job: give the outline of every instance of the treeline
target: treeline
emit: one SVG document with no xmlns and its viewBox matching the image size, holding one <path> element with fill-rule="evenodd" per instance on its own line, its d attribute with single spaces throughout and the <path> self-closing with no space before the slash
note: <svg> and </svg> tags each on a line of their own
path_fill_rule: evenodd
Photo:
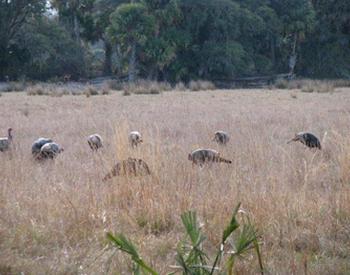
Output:
<svg viewBox="0 0 350 275">
<path fill-rule="evenodd" d="M 64 75 L 71 75 L 73 80 L 104 75 L 127 76 L 132 81 L 138 77 L 155 80 L 178 81 L 188 81 L 192 79 L 206 79 L 210 80 L 282 73 L 294 73 L 300 76 L 315 78 L 350 78 L 350 5 L 347 0 L 149 0 L 129 1 L 117 0 L 33 0 L 0 0 L 0 80 L 25 78 L 42 80 L 62 79 Z"/>
</svg>

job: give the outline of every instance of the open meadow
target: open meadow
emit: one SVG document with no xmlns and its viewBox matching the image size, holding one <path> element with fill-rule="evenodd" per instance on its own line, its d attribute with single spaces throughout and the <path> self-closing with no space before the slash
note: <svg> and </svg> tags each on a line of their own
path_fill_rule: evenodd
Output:
<svg viewBox="0 0 350 275">
<path fill-rule="evenodd" d="M 123 96 L 122 92 L 93 96 L 30 96 L 24 93 L 2 93 L 0 100 L 0 134 L 5 137 L 8 126 L 13 128 L 14 141 L 12 151 L 0 153 L 0 274 L 130 274 L 130 258 L 108 247 L 106 232 L 122 232 L 136 244 L 145 260 L 162 274 L 172 271 L 176 246 L 184 232 L 179 215 L 185 211 L 194 209 L 203 225 L 208 251 L 215 251 L 220 242 L 223 228 L 229 221 L 233 209 L 240 201 L 244 210 L 251 216 L 261 235 L 261 250 L 266 274 L 349 274 L 350 266 L 350 88 L 342 88 L 333 93 L 304 93 L 299 90 L 220 90 L 193 92 L 170 91 L 159 94 Z M 149 164 L 152 174 L 144 177 L 116 177 L 103 183 L 102 179 L 115 162 L 130 157 L 140 157 Z M 39 136 L 52 138 L 66 149 L 55 160 L 38 163 L 31 157 L 31 145 Z M 232 164 L 218 163 L 202 169 L 192 166 L 187 157 L 191 151 L 200 147 L 217 149 L 225 159 L 232 159 Z M 323 147 L 321 151 L 309 149 L 299 142 L 286 144 L 299 131 L 311 131 L 319 137 Z M 236 262 L 236 274 L 258 274 L 259 268 L 255 256 L 249 256 Z M 98 132 L 104 140 L 104 147 L 96 154 L 89 149 L 86 137 Z M 215 130 L 226 130 L 232 138 L 226 147 L 222 147 L 212 141 Z M 130 147 L 127 138 L 131 130 L 138 130 L 143 134 L 144 143 L 136 149 Z"/>
</svg>

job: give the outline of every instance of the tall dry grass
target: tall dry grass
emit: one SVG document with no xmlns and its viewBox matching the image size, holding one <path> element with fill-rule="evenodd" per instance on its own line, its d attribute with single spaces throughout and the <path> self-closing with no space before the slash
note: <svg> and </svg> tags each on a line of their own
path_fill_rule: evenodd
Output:
<svg viewBox="0 0 350 275">
<path fill-rule="evenodd" d="M 287 92 L 255 90 L 238 90 L 195 93 L 171 93 L 125 97 L 117 93 L 108 96 L 76 97 L 68 95 L 63 97 L 29 97 L 24 94 L 3 94 L 0 101 L 0 128 L 4 136 L 9 125 L 14 129 L 14 146 L 11 152 L 0 154 L 0 274 L 101 274 L 130 273 L 130 263 L 127 257 L 108 249 L 105 232 L 122 232 L 134 240 L 146 261 L 163 274 L 171 270 L 169 266 L 174 264 L 174 251 L 183 231 L 179 215 L 188 210 L 196 211 L 207 238 L 207 251 L 216 251 L 224 226 L 228 223 L 234 206 L 241 200 L 243 207 L 253 218 L 262 235 L 262 255 L 267 274 L 345 274 L 350 268 L 350 154 L 350 90 L 333 94 L 317 94 L 299 93 L 295 99 Z M 145 159 L 152 171 L 152 175 L 144 177 L 117 177 L 104 183 L 102 179 L 115 162 L 130 156 Z M 232 165 L 219 164 L 203 169 L 192 168 L 187 159 L 188 152 L 199 147 L 209 147 L 219 150 L 223 156 L 234 160 Z M 40 136 L 51 137 L 66 149 L 55 161 L 37 163 L 32 160 L 30 152 L 31 143 Z M 308 150 L 301 144 L 286 145 L 286 141 L 300 130 L 310 130 L 322 138 L 323 151 Z M 96 153 L 91 152 L 86 141 L 86 136 L 96 132 L 102 135 L 105 142 L 104 148 Z M 224 148 L 211 142 L 213 133 L 221 128 L 231 134 L 231 142 Z M 256 261 L 242 259 L 236 264 L 236 271 L 243 275 L 257 273 Z M 127 135 L 130 130 L 138 130 L 143 134 L 144 144 L 135 150 L 128 145 Z"/>
<path fill-rule="evenodd" d="M 339 88 L 343 88 L 350 87 L 350 80 L 342 79 L 331 80 L 331 79 L 327 80 L 327 79 L 323 80 L 301 79 L 296 79 L 290 80 L 278 79 L 272 88 L 283 89 L 301 90 L 302 92 L 311 93 L 315 92 L 316 93 L 331 93 L 335 92 Z"/>
</svg>

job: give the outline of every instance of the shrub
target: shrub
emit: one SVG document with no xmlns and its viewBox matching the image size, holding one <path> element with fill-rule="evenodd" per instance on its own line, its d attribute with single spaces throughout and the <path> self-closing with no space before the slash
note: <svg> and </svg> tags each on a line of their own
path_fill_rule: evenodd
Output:
<svg viewBox="0 0 350 275">
<path fill-rule="evenodd" d="M 188 86 L 191 91 L 197 91 L 214 90 L 216 88 L 214 84 L 212 82 L 208 81 L 199 80 L 197 81 L 190 81 L 189 86 Z"/>
<path fill-rule="evenodd" d="M 188 86 L 191 91 L 199 91 L 201 90 L 199 84 L 199 82 L 197 81 L 190 81 L 189 85 Z"/>
<path fill-rule="evenodd" d="M 50 92 L 50 96 L 53 97 L 62 97 L 63 95 L 63 93 L 59 91 L 51 93 Z"/>
<path fill-rule="evenodd" d="M 321 81 L 323 82 L 318 82 L 316 85 L 316 92 L 321 93 L 333 93 L 334 91 L 334 87 L 333 83 L 329 82 L 325 82 Z"/>
<path fill-rule="evenodd" d="M 110 90 L 105 87 L 103 87 L 101 91 L 101 94 L 104 95 L 109 95 L 110 94 Z"/>
<path fill-rule="evenodd" d="M 70 95 L 71 94 L 69 90 L 65 88 L 60 88 L 59 91 L 60 89 L 60 93 L 62 93 L 64 95 Z"/>
<path fill-rule="evenodd" d="M 228 274 L 232 274 L 236 261 L 253 249 L 257 254 L 261 273 L 263 273 L 263 266 L 261 257 L 257 231 L 246 214 L 243 218 L 242 224 L 239 223 L 236 216 L 239 211 L 240 204 L 238 204 L 233 213 L 230 223 L 223 232 L 220 246 L 217 250 L 216 256 L 213 260 L 211 265 L 208 263 L 210 259 L 208 254 L 204 249 L 204 242 L 206 238 L 202 232 L 202 228 L 198 222 L 196 213 L 189 211 L 181 215 L 181 219 L 185 229 L 186 233 L 185 237 L 178 246 L 175 259 L 178 264 L 171 267 L 175 269 L 174 274 L 178 272 L 182 272 L 182 274 L 212 274 L 219 269 L 222 271 L 226 269 Z M 107 239 L 118 249 L 131 256 L 133 263 L 133 270 L 134 274 L 149 273 L 154 275 L 159 274 L 151 266 L 147 264 L 139 254 L 135 245 L 122 234 L 113 235 L 107 232 Z M 225 259 L 227 263 L 223 263 Z"/>
<path fill-rule="evenodd" d="M 162 86 L 160 83 L 154 82 L 141 82 L 138 87 L 138 89 L 136 89 L 135 94 L 159 94 L 163 91 L 164 91 Z"/>
<path fill-rule="evenodd" d="M 70 94 L 69 90 L 65 89 L 67 88 L 60 87 L 56 85 L 51 85 L 48 87 L 47 88 L 50 92 L 50 96 L 55 97 L 62 97 L 64 95 L 68 95 Z"/>
<path fill-rule="evenodd" d="M 296 93 L 292 93 L 291 96 L 291 98 L 296 99 L 297 99 L 297 94 Z"/>
<path fill-rule="evenodd" d="M 151 87 L 149 90 L 149 94 L 159 94 L 162 92 L 160 90 L 155 87 Z"/>
<path fill-rule="evenodd" d="M 64 95 L 68 95 L 70 94 L 69 90 L 59 85 L 53 84 L 35 84 L 35 85 L 27 87 L 26 91 L 27 95 L 33 96 L 36 95 L 40 96 L 43 95 L 49 95 L 53 97 L 60 97 Z"/>
<path fill-rule="evenodd" d="M 130 96 L 131 94 L 130 90 L 126 89 L 124 89 L 123 94 L 123 96 Z"/>
<path fill-rule="evenodd" d="M 314 91 L 314 89 L 312 85 L 309 85 L 302 87 L 301 91 L 305 93 L 313 93 Z"/>
<path fill-rule="evenodd" d="M 29 109 L 27 108 L 21 110 L 22 115 L 24 115 L 26 117 L 30 116 L 29 115 Z"/>
<path fill-rule="evenodd" d="M 93 86 L 90 85 L 86 87 L 84 93 L 86 96 L 87 97 L 94 96 L 99 94 L 98 90 Z"/>
<path fill-rule="evenodd" d="M 303 92 L 310 93 L 314 92 L 323 93 L 334 92 L 334 88 L 338 85 L 343 85 L 347 84 L 346 81 L 340 81 L 334 82 L 336 81 L 322 80 L 300 79 L 297 79 L 293 80 L 289 80 L 291 81 L 283 80 L 277 80 L 273 87 L 275 88 L 282 89 L 299 89 Z"/>
<path fill-rule="evenodd" d="M 137 95 L 144 95 L 151 94 L 156 94 L 160 92 L 154 88 L 152 89 L 140 86 L 133 86 L 135 87 L 131 88 L 130 92 Z M 152 93 L 151 92 L 152 90 Z"/>
<path fill-rule="evenodd" d="M 334 92 L 334 86 L 332 82 L 328 81 L 310 80 L 304 80 L 303 83 L 301 90 L 303 92 L 310 93 L 314 92 L 321 93 L 330 93 Z"/>
<path fill-rule="evenodd" d="M 143 80 L 141 80 L 131 84 L 125 84 L 124 87 L 124 95 L 135 94 L 159 94 L 163 92 L 164 91 L 168 91 L 172 89 L 170 85 L 171 84 L 169 84 L 165 82 L 158 82 Z"/>
<path fill-rule="evenodd" d="M 105 81 L 104 85 L 106 88 L 107 86 L 109 90 L 115 90 L 120 91 L 124 89 L 124 85 L 125 85 L 124 83 L 118 80 L 108 80 L 106 81 Z"/>
<path fill-rule="evenodd" d="M 83 93 L 79 90 L 73 89 L 75 90 L 72 90 L 70 94 L 74 96 L 79 96 L 83 94 L 85 93 Z"/>
<path fill-rule="evenodd" d="M 275 86 L 274 84 L 275 88 L 280 89 L 285 89 L 289 88 L 289 84 L 287 80 L 282 79 L 278 79 L 275 84 Z"/>
<path fill-rule="evenodd" d="M 124 90 L 123 95 L 128 96 L 135 92 L 136 88 L 136 85 L 134 84 L 125 84 L 123 90 L 123 92 Z"/>
<path fill-rule="evenodd" d="M 283 89 L 301 89 L 305 84 L 305 80 L 301 79 L 288 80 L 284 79 L 277 79 L 275 83 L 272 86 L 272 88 Z"/>
<path fill-rule="evenodd" d="M 152 83 L 157 83 L 159 87 L 160 91 L 169 91 L 173 90 L 172 86 L 167 82 L 154 82 Z"/>
<path fill-rule="evenodd" d="M 185 84 L 182 82 L 180 82 L 175 85 L 175 90 L 180 91 L 185 91 L 187 89 Z"/>
<path fill-rule="evenodd" d="M 9 82 L 5 84 L 1 91 L 5 92 L 9 92 L 24 91 L 26 89 L 26 85 L 24 81 L 19 81 L 21 82 Z"/>
<path fill-rule="evenodd" d="M 27 95 L 32 96 L 36 96 L 49 95 L 50 93 L 46 87 L 40 84 L 36 84 L 36 85 L 31 86 L 26 89 L 26 91 Z"/>
<path fill-rule="evenodd" d="M 333 80 L 332 82 L 333 86 L 337 88 L 338 87 L 350 87 L 350 79 L 336 79 L 338 80 Z"/>
</svg>

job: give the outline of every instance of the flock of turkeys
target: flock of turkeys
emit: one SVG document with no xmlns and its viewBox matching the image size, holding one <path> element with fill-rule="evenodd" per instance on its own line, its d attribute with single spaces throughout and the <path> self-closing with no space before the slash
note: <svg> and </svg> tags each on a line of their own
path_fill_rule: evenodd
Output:
<svg viewBox="0 0 350 275">
<path fill-rule="evenodd" d="M 102 180 L 107 180 L 115 176 L 126 175 L 147 175 L 152 174 L 146 162 L 141 159 L 131 158 L 119 162 L 112 168 L 111 172 L 106 175 Z M 54 159 L 59 154 L 64 151 L 63 147 L 56 143 L 52 139 L 46 138 L 39 138 L 32 144 L 32 156 L 37 160 Z M 211 149 L 204 149 L 200 148 L 193 151 L 188 155 L 188 159 L 192 162 L 193 165 L 198 165 L 202 167 L 205 163 L 222 162 L 227 163 L 231 163 L 233 162 L 222 157 L 218 151 Z M 311 133 L 305 132 L 301 132 L 296 134 L 294 138 L 287 142 L 299 141 L 308 147 L 321 149 L 321 145 L 319 139 Z M 96 151 L 103 147 L 103 138 L 98 134 L 94 134 L 89 136 L 87 140 L 88 144 L 93 151 Z M 9 150 L 13 141 L 12 128 L 9 128 L 7 137 L 0 138 L 0 152 L 4 152 Z M 221 145 L 226 145 L 230 139 L 229 135 L 223 131 L 216 131 L 213 140 L 214 141 Z M 143 142 L 141 134 L 137 131 L 133 131 L 129 133 L 129 143 L 134 148 Z"/>
</svg>

